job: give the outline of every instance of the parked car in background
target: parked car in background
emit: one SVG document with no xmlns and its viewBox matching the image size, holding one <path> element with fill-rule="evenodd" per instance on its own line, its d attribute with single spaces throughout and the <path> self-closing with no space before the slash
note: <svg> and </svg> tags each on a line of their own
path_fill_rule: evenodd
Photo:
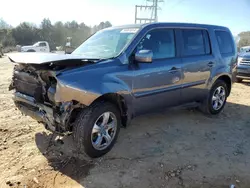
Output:
<svg viewBox="0 0 250 188">
<path fill-rule="evenodd" d="M 97 32 L 70 54 L 18 54 L 9 56 L 10 60 L 15 63 L 13 78 L 10 88 L 15 90 L 13 99 L 17 107 L 24 113 L 43 123 L 47 129 L 60 133 L 73 132 L 73 137 L 80 151 L 85 151 L 90 157 L 100 157 L 109 151 L 113 146 L 117 138 L 121 126 L 126 126 L 132 118 L 145 113 L 158 111 L 167 107 L 196 102 L 204 113 L 214 115 L 221 112 L 230 93 L 237 61 L 237 53 L 232 34 L 228 28 L 219 26 L 196 24 L 172 23 L 151 23 L 153 24 L 132 25 L 108 28 Z"/>
<path fill-rule="evenodd" d="M 40 41 L 30 46 L 23 46 L 20 48 L 21 52 L 50 52 L 50 50 L 49 43 L 45 41 Z"/>
<path fill-rule="evenodd" d="M 245 52 L 247 53 L 243 53 L 239 54 L 238 58 L 237 67 L 236 80 L 237 82 L 241 82 L 244 80 L 242 79 L 250 80 L 250 52 Z"/>
</svg>

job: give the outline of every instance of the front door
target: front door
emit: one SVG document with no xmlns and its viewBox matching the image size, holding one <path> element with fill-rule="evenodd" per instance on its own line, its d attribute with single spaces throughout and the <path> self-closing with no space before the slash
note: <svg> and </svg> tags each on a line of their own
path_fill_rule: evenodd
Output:
<svg viewBox="0 0 250 188">
<path fill-rule="evenodd" d="M 37 51 L 44 52 L 46 51 L 46 43 L 44 42 L 40 42 L 39 44 L 39 48 L 38 46 L 39 50 Z"/>
<path fill-rule="evenodd" d="M 138 63 L 138 66 L 136 70 L 134 70 L 133 93 L 135 99 L 134 104 L 134 108 L 136 115 L 143 114 L 141 113 L 151 112 L 157 109 L 160 109 L 164 107 L 171 106 L 179 104 L 182 78 L 181 71 L 181 58 L 177 58 L 176 55 L 177 54 L 175 46 L 175 31 L 172 29 L 156 29 L 149 32 L 142 40 L 139 44 L 136 50 L 146 49 L 148 50 L 152 50 L 153 54 L 153 59 L 152 63 Z"/>
</svg>

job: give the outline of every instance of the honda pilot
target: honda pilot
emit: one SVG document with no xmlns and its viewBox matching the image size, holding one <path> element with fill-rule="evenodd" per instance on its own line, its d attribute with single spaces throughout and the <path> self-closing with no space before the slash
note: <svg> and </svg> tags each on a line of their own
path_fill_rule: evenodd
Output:
<svg viewBox="0 0 250 188">
<path fill-rule="evenodd" d="M 97 32 L 80 45 L 72 54 L 38 53 L 28 53 L 10 54 L 9 59 L 15 64 L 12 82 L 9 89 L 14 90 L 13 97 L 16 106 L 25 114 L 44 124 L 47 129 L 60 134 L 72 133 L 77 147 L 80 151 L 84 151 L 91 157 L 99 157 L 110 151 L 117 139 L 121 127 L 129 124 L 130 120 L 138 115 L 161 110 L 167 107 L 196 102 L 204 113 L 214 115 L 220 113 L 224 107 L 231 90 L 237 63 L 237 53 L 232 34 L 228 28 L 219 26 L 210 25 L 179 23 L 150 23 L 152 24 L 131 25 L 108 28 Z"/>
</svg>

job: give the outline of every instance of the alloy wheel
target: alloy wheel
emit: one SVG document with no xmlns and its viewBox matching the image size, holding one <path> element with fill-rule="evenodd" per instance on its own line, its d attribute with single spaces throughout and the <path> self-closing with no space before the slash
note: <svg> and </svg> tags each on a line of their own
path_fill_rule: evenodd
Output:
<svg viewBox="0 0 250 188">
<path fill-rule="evenodd" d="M 218 110 L 221 109 L 224 104 L 226 97 L 226 92 L 224 87 L 220 86 L 216 88 L 213 94 L 212 99 L 212 105 L 214 110 Z"/>
<path fill-rule="evenodd" d="M 93 147 L 97 150 L 103 150 L 107 148 L 110 145 L 114 138 L 116 134 L 117 128 L 117 119 L 113 112 L 104 112 L 103 114 L 98 117 L 94 125 L 93 126 L 91 135 L 91 139 Z"/>
</svg>

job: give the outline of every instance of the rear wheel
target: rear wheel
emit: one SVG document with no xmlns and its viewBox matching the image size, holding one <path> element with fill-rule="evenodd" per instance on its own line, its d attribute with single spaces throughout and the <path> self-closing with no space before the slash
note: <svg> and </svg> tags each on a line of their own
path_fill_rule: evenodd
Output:
<svg viewBox="0 0 250 188">
<path fill-rule="evenodd" d="M 73 136 L 76 143 L 78 149 L 82 151 L 83 150 L 88 155 L 93 158 L 102 156 L 103 155 L 110 151 L 113 146 L 114 145 L 119 133 L 121 122 L 120 112 L 116 106 L 111 103 L 107 102 L 100 102 L 83 110 L 80 113 L 73 128 Z"/>
<path fill-rule="evenodd" d="M 207 114 L 215 115 L 221 112 L 223 109 L 225 105 L 227 99 L 228 93 L 228 88 L 226 84 L 223 80 L 217 80 L 212 87 L 207 98 L 203 102 L 201 105 L 201 111 Z"/>
<path fill-rule="evenodd" d="M 236 78 L 236 82 L 239 83 L 240 83 L 244 80 L 240 78 Z"/>
</svg>

